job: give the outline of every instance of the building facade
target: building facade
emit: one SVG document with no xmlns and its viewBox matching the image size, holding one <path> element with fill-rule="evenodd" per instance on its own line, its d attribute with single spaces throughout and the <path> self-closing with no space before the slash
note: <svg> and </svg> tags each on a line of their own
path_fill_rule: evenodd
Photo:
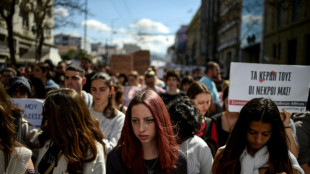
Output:
<svg viewBox="0 0 310 174">
<path fill-rule="evenodd" d="M 54 36 L 54 43 L 58 48 L 59 50 L 63 50 L 60 52 L 65 52 L 70 50 L 65 50 L 65 48 L 68 48 L 73 49 L 71 48 L 81 49 L 85 51 L 87 52 L 85 53 L 91 53 L 91 45 L 87 40 L 85 41 L 84 37 L 75 36 L 73 35 L 60 33 Z"/>
<path fill-rule="evenodd" d="M 187 34 L 186 34 L 188 27 L 187 25 L 182 25 L 179 29 L 176 34 L 174 48 L 174 57 L 173 55 L 172 59 L 175 64 L 179 64 L 184 65 L 186 64 L 186 50 Z"/>
<path fill-rule="evenodd" d="M 187 32 L 186 53 L 185 59 L 186 65 L 194 65 L 205 66 L 207 62 L 212 60 L 214 61 L 218 61 L 217 54 L 217 46 L 218 38 L 217 34 L 219 18 L 219 0 L 201 0 L 201 6 L 197 11 L 195 15 L 188 26 Z"/>
<path fill-rule="evenodd" d="M 188 26 L 186 34 L 187 34 L 186 51 L 186 58 L 185 65 L 194 65 L 198 63 L 199 53 L 199 44 L 200 40 L 199 35 L 200 17 L 200 7 Z"/>
<path fill-rule="evenodd" d="M 309 12 L 310 5 L 310 1 L 306 0 L 286 1 L 266 0 L 265 5 L 264 35 L 264 57 L 265 61 L 272 63 L 287 64 L 310 65 L 310 10 Z"/>
<path fill-rule="evenodd" d="M 23 59 L 22 56 L 26 54 L 30 49 L 34 49 L 38 46 L 37 33 L 36 29 L 37 25 L 35 18 L 35 13 L 33 12 L 33 8 L 36 8 L 36 4 L 29 1 L 16 1 L 15 12 L 13 18 L 13 37 L 14 41 L 15 53 L 17 63 L 34 62 L 35 60 L 35 55 L 30 59 Z M 3 63 L 10 58 L 8 45 L 7 40 L 8 34 L 7 25 L 4 19 L 0 14 L 0 62 Z M 53 21 L 54 23 L 53 14 L 53 9 L 51 9 L 48 11 L 44 20 L 44 26 L 45 24 L 44 31 L 45 39 L 43 44 L 43 48 L 49 48 L 53 46 Z M 6 15 L 9 12 L 12 1 L 10 0 L 2 0 L 0 3 L 0 10 L 3 10 Z M 49 2 L 52 3 L 52 1 Z"/>
<path fill-rule="evenodd" d="M 240 34 L 241 8 L 241 4 L 242 4 L 241 0 L 221 0 L 220 2 L 219 19 L 219 23 L 217 33 L 218 44 L 217 47 L 217 56 L 220 63 L 223 67 L 224 72 L 224 76 L 228 76 L 230 67 L 230 62 L 239 60 L 238 59 L 239 48 L 240 43 L 239 40 Z"/>
<path fill-rule="evenodd" d="M 207 62 L 212 61 L 218 61 L 217 53 L 218 37 L 217 35 L 219 22 L 219 7 L 220 5 L 219 0 L 201 0 L 201 15 L 200 22 L 201 20 L 200 31 L 200 39 L 201 37 L 200 48 L 201 52 L 200 57 L 198 63 L 198 65 L 206 65 Z"/>
</svg>

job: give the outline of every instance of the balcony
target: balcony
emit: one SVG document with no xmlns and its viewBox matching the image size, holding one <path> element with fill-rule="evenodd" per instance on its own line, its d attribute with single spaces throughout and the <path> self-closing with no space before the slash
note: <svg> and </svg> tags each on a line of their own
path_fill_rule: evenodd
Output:
<svg viewBox="0 0 310 174">
<path fill-rule="evenodd" d="M 220 16 L 221 17 L 222 17 L 228 13 L 228 12 L 234 8 L 235 8 L 235 7 L 239 2 L 240 4 L 239 0 L 236 0 L 231 3 L 226 5 L 226 6 L 222 11 L 221 9 Z"/>
<path fill-rule="evenodd" d="M 235 45 L 238 44 L 239 39 L 235 37 L 233 38 L 227 39 L 222 42 L 222 44 L 221 42 L 217 48 L 217 51 L 221 51 L 227 48 Z"/>
<path fill-rule="evenodd" d="M 218 30 L 218 34 L 221 34 L 233 27 L 233 26 L 237 24 L 238 23 L 234 20 L 230 22 L 225 25 Z"/>
</svg>

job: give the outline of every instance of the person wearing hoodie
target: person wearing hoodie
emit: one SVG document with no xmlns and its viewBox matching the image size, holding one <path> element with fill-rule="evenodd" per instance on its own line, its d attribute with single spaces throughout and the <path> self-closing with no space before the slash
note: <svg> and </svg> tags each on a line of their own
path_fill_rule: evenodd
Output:
<svg viewBox="0 0 310 174">
<path fill-rule="evenodd" d="M 82 90 L 84 85 L 85 85 L 86 81 L 85 75 L 85 71 L 80 67 L 75 65 L 71 65 L 66 68 L 65 77 L 65 87 L 68 88 L 73 89 L 82 96 L 85 102 L 89 108 L 92 106 L 93 102 L 93 98 L 91 94 L 86 92 Z"/>
<path fill-rule="evenodd" d="M 16 77 L 12 79 L 11 78 L 10 88 L 8 90 L 8 94 L 13 98 L 27 98 L 31 96 L 31 87 L 30 82 L 27 78 L 23 77 Z"/>
</svg>

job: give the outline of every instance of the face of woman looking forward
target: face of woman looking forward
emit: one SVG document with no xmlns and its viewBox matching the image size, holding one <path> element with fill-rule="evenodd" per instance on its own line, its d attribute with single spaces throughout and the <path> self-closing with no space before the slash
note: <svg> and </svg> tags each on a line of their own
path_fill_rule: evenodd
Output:
<svg viewBox="0 0 310 174">
<path fill-rule="evenodd" d="M 134 134 L 139 139 L 142 144 L 151 144 L 156 143 L 156 135 L 155 122 L 154 117 L 148 107 L 147 107 L 143 104 L 139 104 L 132 107 L 132 115 L 131 122 Z"/>
<path fill-rule="evenodd" d="M 91 93 L 93 97 L 95 104 L 101 104 L 106 103 L 108 102 L 108 98 L 110 94 L 110 90 L 108 86 L 105 84 L 104 80 L 98 79 L 94 80 L 93 80 L 91 84 Z"/>
<path fill-rule="evenodd" d="M 32 73 L 33 77 L 37 78 L 42 79 L 45 75 L 39 66 L 35 65 L 32 71 Z"/>
<path fill-rule="evenodd" d="M 209 110 L 211 102 L 211 98 L 212 99 L 210 94 L 206 93 L 201 93 L 197 95 L 196 96 L 194 99 L 195 106 L 197 107 L 202 115 L 205 115 L 208 110 Z"/>
</svg>

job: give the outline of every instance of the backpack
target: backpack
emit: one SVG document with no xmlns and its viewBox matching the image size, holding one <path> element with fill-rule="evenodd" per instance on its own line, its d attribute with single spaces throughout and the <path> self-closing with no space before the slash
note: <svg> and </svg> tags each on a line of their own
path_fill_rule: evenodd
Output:
<svg viewBox="0 0 310 174">
<path fill-rule="evenodd" d="M 217 143 L 211 136 L 212 123 L 213 124 L 214 124 L 211 118 L 207 118 L 206 116 L 205 120 L 206 122 L 206 126 L 203 136 L 201 138 L 206 142 L 210 149 L 213 157 L 214 157 L 217 151 L 218 147 Z M 216 132 L 216 129 L 215 130 Z"/>
</svg>

